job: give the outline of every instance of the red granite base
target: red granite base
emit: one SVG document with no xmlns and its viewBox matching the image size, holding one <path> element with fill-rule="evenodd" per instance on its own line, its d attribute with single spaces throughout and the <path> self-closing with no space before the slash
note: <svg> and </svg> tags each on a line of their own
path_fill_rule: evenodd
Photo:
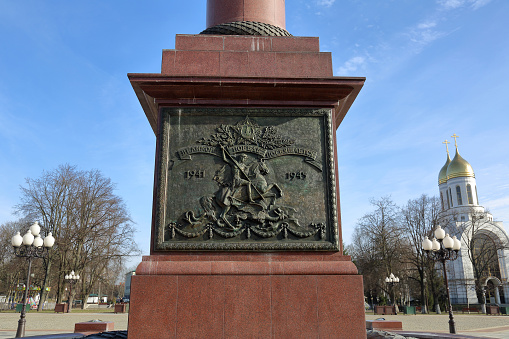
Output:
<svg viewBox="0 0 509 339">
<path fill-rule="evenodd" d="M 144 258 L 131 282 L 130 308 L 128 334 L 130 339 L 141 338 L 330 338 L 366 338 L 362 280 L 348 257 L 320 255 L 306 256 L 258 254 L 239 256 L 218 256 L 204 255 L 195 260 L 180 257 L 164 260 L 164 256 L 153 256 Z M 183 268 L 180 274 L 173 270 L 177 267 Z M 330 268 L 324 270 L 324 264 Z M 210 269 L 215 266 L 219 269 Z"/>
<path fill-rule="evenodd" d="M 85 322 L 75 323 L 75 328 L 74 333 L 82 333 L 87 335 L 114 330 L 114 323 L 112 322 L 104 322 L 100 321 L 94 322 L 89 321 L 91 322 Z"/>
<path fill-rule="evenodd" d="M 371 329 L 378 330 L 402 330 L 402 322 L 400 321 L 386 320 L 367 320 L 366 323 L 366 329 L 371 330 Z"/>
</svg>

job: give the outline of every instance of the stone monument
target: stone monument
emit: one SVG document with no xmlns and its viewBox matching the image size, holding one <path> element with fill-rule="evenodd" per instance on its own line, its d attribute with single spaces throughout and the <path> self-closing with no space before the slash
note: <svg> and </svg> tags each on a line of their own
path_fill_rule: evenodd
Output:
<svg viewBox="0 0 509 339">
<path fill-rule="evenodd" d="M 333 77 L 330 53 L 320 52 L 318 37 L 295 37 L 285 30 L 285 0 L 207 0 L 207 29 L 196 35 L 177 35 L 174 50 L 163 50 L 162 71 L 157 74 L 129 74 L 130 81 L 157 138 L 151 245 L 151 254 L 143 258 L 131 282 L 131 307 L 129 317 L 129 338 L 365 338 L 364 304 L 362 278 L 348 256 L 342 255 L 342 246 L 335 132 L 363 85 L 365 78 Z"/>
</svg>

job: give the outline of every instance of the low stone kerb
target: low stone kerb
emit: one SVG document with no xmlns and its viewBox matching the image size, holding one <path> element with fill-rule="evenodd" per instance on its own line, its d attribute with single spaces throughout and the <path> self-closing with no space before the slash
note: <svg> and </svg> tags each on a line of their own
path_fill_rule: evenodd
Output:
<svg viewBox="0 0 509 339">
<path fill-rule="evenodd" d="M 96 320 L 91 320 L 91 321 L 76 323 L 74 333 L 83 333 L 90 334 L 108 331 L 113 331 L 114 329 L 114 323 L 112 322 Z"/>
<path fill-rule="evenodd" d="M 366 329 L 371 330 L 369 329 L 388 330 L 402 330 L 402 322 L 400 321 L 388 320 L 366 320 Z"/>
</svg>

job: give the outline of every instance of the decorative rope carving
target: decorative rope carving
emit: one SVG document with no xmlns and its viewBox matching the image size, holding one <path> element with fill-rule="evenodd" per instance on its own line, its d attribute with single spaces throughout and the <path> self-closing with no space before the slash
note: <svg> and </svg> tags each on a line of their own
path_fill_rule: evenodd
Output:
<svg viewBox="0 0 509 339">
<path fill-rule="evenodd" d="M 200 34 L 219 35 L 242 35 L 265 36 L 292 36 L 289 32 L 282 28 L 277 26 L 261 22 L 245 21 L 237 22 L 224 23 L 210 27 L 200 33 Z"/>
</svg>

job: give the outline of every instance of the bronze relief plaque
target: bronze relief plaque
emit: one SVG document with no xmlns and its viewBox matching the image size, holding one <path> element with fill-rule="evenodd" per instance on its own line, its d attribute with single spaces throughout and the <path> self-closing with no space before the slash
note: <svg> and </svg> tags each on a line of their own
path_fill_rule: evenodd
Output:
<svg viewBox="0 0 509 339">
<path fill-rule="evenodd" d="M 161 124 L 158 141 L 158 167 L 156 174 L 155 225 L 155 251 L 195 250 L 242 251 L 308 250 L 339 250 L 334 161 L 334 151 L 331 110 L 327 109 L 211 108 L 163 108 L 161 112 Z"/>
</svg>

